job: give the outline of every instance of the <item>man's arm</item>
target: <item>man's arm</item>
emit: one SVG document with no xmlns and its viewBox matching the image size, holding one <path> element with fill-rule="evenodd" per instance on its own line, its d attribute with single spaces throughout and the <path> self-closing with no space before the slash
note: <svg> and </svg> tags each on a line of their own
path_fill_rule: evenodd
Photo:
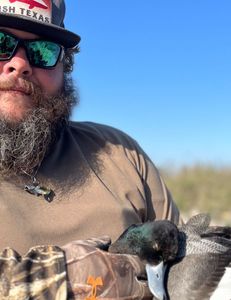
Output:
<svg viewBox="0 0 231 300">
<path fill-rule="evenodd" d="M 11 299 L 18 300 L 31 299 L 48 300 L 95 299 L 99 298 L 116 299 L 152 299 L 146 281 L 138 280 L 145 277 L 145 271 L 143 263 L 136 256 L 109 253 L 103 250 L 107 248 L 110 242 L 109 238 L 104 237 L 100 239 L 78 240 L 65 245 L 61 248 L 54 246 L 38 246 L 31 248 L 25 256 L 21 257 L 17 252 L 12 249 L 8 248 L 3 251 L 0 257 L 0 299 Z"/>
<path fill-rule="evenodd" d="M 147 282 L 143 279 L 146 278 L 145 271 L 145 267 L 138 257 L 132 255 L 120 254 L 115 254 L 102 250 L 108 248 L 110 241 L 109 237 L 103 237 L 99 239 L 94 238 L 83 241 L 80 240 L 72 242 L 61 248 L 65 251 L 68 277 L 68 299 L 100 299 L 104 298 L 109 299 L 128 299 L 132 300 L 141 299 L 152 299 L 152 296 L 148 288 Z"/>
</svg>

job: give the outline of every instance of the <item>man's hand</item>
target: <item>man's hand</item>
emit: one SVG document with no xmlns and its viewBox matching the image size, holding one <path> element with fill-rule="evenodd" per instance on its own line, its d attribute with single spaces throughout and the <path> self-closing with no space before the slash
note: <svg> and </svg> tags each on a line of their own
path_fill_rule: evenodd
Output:
<svg viewBox="0 0 231 300">
<path fill-rule="evenodd" d="M 99 239 L 93 239 L 74 241 L 62 247 L 65 252 L 67 266 L 68 280 L 69 299 L 79 299 L 90 300 L 107 298 L 108 299 L 138 300 L 143 299 L 152 299 L 146 282 L 138 279 L 144 278 L 145 272 L 144 266 L 137 256 L 122 254 L 114 254 L 101 250 L 103 249 L 107 249 L 110 243 L 110 239 L 107 236 Z"/>
<path fill-rule="evenodd" d="M 66 270 L 65 265 L 65 260 L 63 251 L 59 247 L 53 246 L 34 246 L 22 257 L 21 255 L 11 248 L 4 249 L 0 254 L 0 299 L 3 300 L 9 299 L 16 300 L 34 299 L 45 300 L 49 299 L 66 300 L 67 298 Z"/>
</svg>

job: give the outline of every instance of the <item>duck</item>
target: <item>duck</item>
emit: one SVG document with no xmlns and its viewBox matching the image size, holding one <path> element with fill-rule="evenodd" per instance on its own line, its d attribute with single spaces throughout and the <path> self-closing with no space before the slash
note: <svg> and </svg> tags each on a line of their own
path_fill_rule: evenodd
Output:
<svg viewBox="0 0 231 300">
<path fill-rule="evenodd" d="M 231 300 L 231 227 L 227 226 L 210 226 L 211 220 L 209 214 L 199 214 L 190 218 L 187 223 L 177 227 L 171 221 L 163 220 L 147 222 L 142 224 L 134 224 L 127 228 L 117 240 L 111 244 L 108 251 L 115 253 L 123 253 L 137 255 L 144 261 L 147 275 L 149 289 L 153 295 L 153 299 L 158 300 Z"/>
<path fill-rule="evenodd" d="M 148 286 L 155 299 L 161 300 L 166 299 L 166 296 L 164 286 L 164 277 L 167 263 L 175 260 L 179 251 L 179 230 L 175 224 L 167 220 L 157 220 L 154 222 L 148 222 L 141 224 L 134 224 L 128 227 L 114 243 L 109 246 L 108 251 L 112 253 L 121 253 L 135 255 L 139 256 L 141 260 L 145 261 L 145 266 L 148 279 Z"/>
</svg>

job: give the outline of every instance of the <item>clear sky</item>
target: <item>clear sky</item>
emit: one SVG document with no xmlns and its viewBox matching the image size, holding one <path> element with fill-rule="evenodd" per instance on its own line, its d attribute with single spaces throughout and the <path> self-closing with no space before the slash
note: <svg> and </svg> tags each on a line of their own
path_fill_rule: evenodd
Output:
<svg viewBox="0 0 231 300">
<path fill-rule="evenodd" d="M 73 76 L 78 87 L 81 99 L 80 105 L 76 108 L 72 117 L 75 120 L 94 121 L 111 125 L 123 130 L 134 137 L 157 165 L 174 164 L 176 167 L 200 162 L 218 165 L 231 166 L 231 15 L 231 0 L 70 0 L 66 0 L 67 8 L 66 27 L 71 30 L 81 35 L 81 52 L 76 58 L 76 64 Z"/>
</svg>

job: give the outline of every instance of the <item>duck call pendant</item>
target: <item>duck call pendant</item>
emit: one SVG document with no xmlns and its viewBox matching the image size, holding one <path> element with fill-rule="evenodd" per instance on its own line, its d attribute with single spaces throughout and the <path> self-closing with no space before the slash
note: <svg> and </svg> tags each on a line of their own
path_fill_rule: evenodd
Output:
<svg viewBox="0 0 231 300">
<path fill-rule="evenodd" d="M 33 180 L 33 183 L 28 185 L 26 185 L 24 186 L 24 190 L 33 195 L 38 196 L 43 196 L 46 201 L 50 203 L 51 201 L 52 203 L 55 194 L 54 194 L 53 190 L 49 189 L 45 187 L 40 186 L 38 182 L 35 181 L 37 180 Z"/>
</svg>

